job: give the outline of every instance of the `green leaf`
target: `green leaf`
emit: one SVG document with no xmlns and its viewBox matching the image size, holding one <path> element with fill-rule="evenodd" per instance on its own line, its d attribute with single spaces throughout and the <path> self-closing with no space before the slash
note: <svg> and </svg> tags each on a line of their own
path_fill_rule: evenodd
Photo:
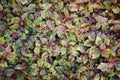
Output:
<svg viewBox="0 0 120 80">
<path fill-rule="evenodd" d="M 66 48 L 62 47 L 61 46 L 60 51 L 62 54 L 62 55 L 66 54 L 67 51 Z"/>
<path fill-rule="evenodd" d="M 36 5 L 35 4 L 31 4 L 28 6 L 28 10 L 31 12 L 35 12 Z"/>
<path fill-rule="evenodd" d="M 4 10 L 3 9 L 3 6 L 0 4 L 0 11 Z"/>
<path fill-rule="evenodd" d="M 21 3 L 24 5 L 28 3 L 28 0 L 21 0 Z"/>
<path fill-rule="evenodd" d="M 5 44 L 5 40 L 4 37 L 1 37 L 0 40 L 0 45 L 1 45 Z"/>
<path fill-rule="evenodd" d="M 12 69 L 9 69 L 5 70 L 6 75 L 10 77 L 13 73 L 14 75 L 14 70 Z"/>
<path fill-rule="evenodd" d="M 9 27 L 12 29 L 17 29 L 21 26 L 18 24 L 13 24 L 13 25 Z"/>
<path fill-rule="evenodd" d="M 15 66 L 15 69 L 22 70 L 23 68 L 24 67 L 20 64 L 19 64 Z"/>
<path fill-rule="evenodd" d="M 56 20 L 60 17 L 59 16 L 57 12 L 53 12 L 52 14 L 52 18 Z"/>
<path fill-rule="evenodd" d="M 43 9 L 47 9 L 46 10 L 50 8 L 51 6 L 51 4 L 49 3 L 45 3 L 41 5 L 42 10 Z"/>
<path fill-rule="evenodd" d="M 45 59 L 41 58 L 40 60 L 40 57 L 37 61 L 37 64 L 42 67 L 42 65 L 43 67 L 46 62 Z"/>
<path fill-rule="evenodd" d="M 95 42 L 96 45 L 98 45 L 102 44 L 102 39 L 98 36 L 97 35 Z"/>
<path fill-rule="evenodd" d="M 38 70 L 36 69 L 32 69 L 30 72 L 30 74 L 35 76 L 36 75 L 38 74 Z"/>
<path fill-rule="evenodd" d="M 75 50 L 79 51 L 83 53 L 85 52 L 85 49 L 83 45 L 75 45 Z"/>
<path fill-rule="evenodd" d="M 92 45 L 90 40 L 86 40 L 85 42 L 84 40 L 84 46 L 91 47 L 89 46 L 93 46 Z"/>
<path fill-rule="evenodd" d="M 23 13 L 25 14 L 22 14 L 21 18 L 27 20 L 28 16 L 28 13 Z"/>
<path fill-rule="evenodd" d="M 37 40 L 35 43 L 36 47 L 40 47 L 41 46 L 39 42 Z"/>
<path fill-rule="evenodd" d="M 26 39 L 26 34 L 24 33 L 23 32 L 20 38 L 22 39 Z"/>
<path fill-rule="evenodd" d="M 116 14 L 120 13 L 120 8 L 118 7 L 114 8 L 112 8 L 112 11 Z"/>
<path fill-rule="evenodd" d="M 40 25 L 40 24 L 42 20 L 42 18 L 40 17 L 34 20 L 34 22 L 35 25 Z"/>
<path fill-rule="evenodd" d="M 85 65 L 88 61 L 88 57 L 86 55 L 81 58 L 83 58 L 83 62 Z"/>
<path fill-rule="evenodd" d="M 83 75 L 83 77 L 82 75 L 80 80 L 88 80 L 86 76 Z"/>
<path fill-rule="evenodd" d="M 34 50 L 34 51 L 35 54 L 39 54 L 40 52 L 40 48 L 39 47 L 35 47 Z"/>
<path fill-rule="evenodd" d="M 19 22 L 19 17 L 13 17 L 12 19 L 11 17 L 11 22 L 8 24 L 18 24 Z"/>
<path fill-rule="evenodd" d="M 118 64 L 114 67 L 119 71 L 120 71 L 120 64 Z"/>
<path fill-rule="evenodd" d="M 76 36 L 74 34 L 70 34 L 70 35 L 69 39 L 75 41 L 76 40 Z"/>
<path fill-rule="evenodd" d="M 8 66 L 7 62 L 0 62 L 0 67 L 8 67 Z"/>
<path fill-rule="evenodd" d="M 105 37 L 104 42 L 105 44 L 109 46 L 110 44 L 110 39 L 106 38 Z"/>
<path fill-rule="evenodd" d="M 98 74 L 96 74 L 94 78 L 94 80 L 100 80 L 100 75 Z"/>
<path fill-rule="evenodd" d="M 94 59 L 95 59 L 99 57 L 100 56 L 100 52 L 99 52 L 98 48 L 97 48 L 94 46 L 92 46 L 89 51 L 89 55 L 91 55 L 93 60 Z"/>
<path fill-rule="evenodd" d="M 98 69 L 100 69 L 102 71 L 106 71 L 110 68 L 109 67 L 108 63 L 100 63 L 97 68 Z"/>
</svg>

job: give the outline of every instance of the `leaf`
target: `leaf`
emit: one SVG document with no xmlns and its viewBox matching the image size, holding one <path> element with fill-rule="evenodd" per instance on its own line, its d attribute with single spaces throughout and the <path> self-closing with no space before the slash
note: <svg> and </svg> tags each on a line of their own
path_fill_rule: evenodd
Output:
<svg viewBox="0 0 120 80">
<path fill-rule="evenodd" d="M 0 40 L 0 45 L 1 45 L 5 44 L 5 40 L 4 37 L 1 37 Z"/>
<path fill-rule="evenodd" d="M 88 57 L 86 55 L 81 58 L 83 58 L 83 62 L 85 65 L 88 61 Z"/>
<path fill-rule="evenodd" d="M 83 75 L 80 80 L 88 80 L 86 76 Z"/>
<path fill-rule="evenodd" d="M 52 18 L 56 20 L 59 19 L 60 16 L 59 16 L 57 12 L 53 12 L 52 14 Z"/>
<path fill-rule="evenodd" d="M 22 14 L 21 18 L 27 20 L 28 16 L 28 13 L 23 13 L 25 14 Z"/>
<path fill-rule="evenodd" d="M 3 9 L 3 6 L 0 4 L 0 11 L 4 10 Z"/>
<path fill-rule="evenodd" d="M 36 40 L 35 45 L 36 47 L 40 47 L 41 46 L 38 40 L 37 42 Z"/>
<path fill-rule="evenodd" d="M 12 29 L 16 29 L 20 28 L 20 25 L 18 24 L 13 24 L 13 25 L 9 27 Z"/>
<path fill-rule="evenodd" d="M 5 62 L 0 62 L 0 67 L 8 67 L 8 66 L 7 62 L 3 61 Z"/>
<path fill-rule="evenodd" d="M 117 70 L 118 71 L 120 71 L 120 64 L 117 64 L 115 67 Z"/>
<path fill-rule="evenodd" d="M 5 51 L 7 52 L 5 53 L 10 53 L 11 52 L 11 48 L 9 47 L 10 46 L 6 47 Z"/>
<path fill-rule="evenodd" d="M 34 51 L 35 54 L 39 54 L 40 52 L 40 48 L 39 47 L 35 47 L 34 50 Z"/>
<path fill-rule="evenodd" d="M 110 68 L 109 67 L 108 63 L 102 63 L 102 62 L 98 65 L 97 69 L 100 69 L 102 71 L 106 71 Z"/>
<path fill-rule="evenodd" d="M 64 72 L 64 70 L 62 66 L 55 67 L 55 69 L 60 73 Z"/>
<path fill-rule="evenodd" d="M 95 42 L 96 45 L 100 45 L 102 43 L 102 39 L 98 36 L 97 35 Z"/>
<path fill-rule="evenodd" d="M 70 35 L 69 39 L 75 41 L 76 40 L 76 36 L 74 34 L 70 34 Z"/>
<path fill-rule="evenodd" d="M 90 40 L 86 40 L 85 42 L 84 40 L 84 46 L 91 47 L 89 46 L 93 46 L 92 45 Z"/>
<path fill-rule="evenodd" d="M 17 17 L 13 17 L 12 19 L 11 17 L 11 22 L 8 24 L 18 24 L 19 22 L 19 18 Z"/>
<path fill-rule="evenodd" d="M 61 40 L 61 45 L 65 46 L 66 44 L 67 46 L 67 40 Z"/>
<path fill-rule="evenodd" d="M 44 9 L 48 9 L 52 6 L 51 5 L 50 3 L 45 3 L 41 5 L 41 8 Z"/>
<path fill-rule="evenodd" d="M 21 3 L 24 5 L 28 3 L 28 0 L 21 0 Z"/>
<path fill-rule="evenodd" d="M 15 66 L 15 69 L 22 70 L 23 68 L 24 67 L 20 64 L 19 64 Z"/>
<path fill-rule="evenodd" d="M 44 65 L 46 62 L 44 58 L 40 59 L 40 57 L 37 61 L 38 66 L 42 66 L 40 67 L 44 66 Z"/>
<path fill-rule="evenodd" d="M 36 5 L 34 4 L 30 4 L 27 9 L 31 12 L 35 12 Z"/>
<path fill-rule="evenodd" d="M 83 53 L 85 52 L 84 46 L 82 45 L 76 45 L 75 48 L 75 50 L 79 51 Z"/>
<path fill-rule="evenodd" d="M 94 59 L 95 59 L 99 57 L 100 56 L 100 52 L 99 52 L 98 48 L 97 48 L 94 46 L 92 46 L 89 51 L 89 55 L 91 55 L 93 60 Z"/>
<path fill-rule="evenodd" d="M 100 75 L 98 74 L 96 74 L 94 78 L 94 80 L 100 80 Z"/>
<path fill-rule="evenodd" d="M 34 20 L 34 22 L 35 25 L 40 25 L 40 24 L 42 20 L 42 18 L 40 17 Z"/>
<path fill-rule="evenodd" d="M 120 8 L 118 7 L 114 8 L 112 8 L 112 11 L 116 14 L 120 13 Z"/>
<path fill-rule="evenodd" d="M 61 46 L 60 51 L 62 54 L 62 55 L 66 54 L 67 51 L 66 48 L 62 47 Z"/>
<path fill-rule="evenodd" d="M 105 37 L 104 42 L 105 44 L 109 46 L 110 44 L 110 39 L 106 38 Z"/>
<path fill-rule="evenodd" d="M 6 70 L 5 71 L 6 75 L 10 77 L 13 73 L 14 75 L 14 69 L 8 69 Z"/>
</svg>

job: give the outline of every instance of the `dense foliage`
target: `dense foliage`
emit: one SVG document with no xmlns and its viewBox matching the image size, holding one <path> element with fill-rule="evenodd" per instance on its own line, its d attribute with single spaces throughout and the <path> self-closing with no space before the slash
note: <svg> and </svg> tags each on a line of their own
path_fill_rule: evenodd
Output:
<svg viewBox="0 0 120 80">
<path fill-rule="evenodd" d="M 120 0 L 0 0 L 0 80 L 120 80 Z"/>
</svg>

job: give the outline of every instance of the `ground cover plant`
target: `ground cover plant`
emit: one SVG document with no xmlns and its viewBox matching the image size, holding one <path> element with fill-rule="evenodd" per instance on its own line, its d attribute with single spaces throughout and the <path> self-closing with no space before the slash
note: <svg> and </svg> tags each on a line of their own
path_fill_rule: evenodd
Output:
<svg viewBox="0 0 120 80">
<path fill-rule="evenodd" d="M 120 80 L 120 0 L 0 0 L 0 80 Z"/>
</svg>

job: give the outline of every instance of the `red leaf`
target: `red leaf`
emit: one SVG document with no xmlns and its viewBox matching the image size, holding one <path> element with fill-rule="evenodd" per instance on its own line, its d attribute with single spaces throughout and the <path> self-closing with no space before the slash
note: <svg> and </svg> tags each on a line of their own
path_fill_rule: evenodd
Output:
<svg viewBox="0 0 120 80">
<path fill-rule="evenodd" d="M 86 31 L 82 28 L 80 28 L 79 30 L 78 28 L 77 34 L 81 34 L 85 32 Z"/>
<path fill-rule="evenodd" d="M 54 6 L 53 5 L 50 7 L 50 11 L 54 11 Z"/>
<path fill-rule="evenodd" d="M 74 18 L 66 17 L 64 19 L 65 21 L 69 21 L 73 19 Z"/>
<path fill-rule="evenodd" d="M 17 39 L 18 37 L 18 33 L 13 33 L 12 36 L 12 38 Z"/>
<path fill-rule="evenodd" d="M 117 39 L 118 42 L 120 42 L 120 39 Z"/>
<path fill-rule="evenodd" d="M 8 45 L 8 47 L 6 47 L 5 52 L 6 50 L 6 54 L 8 57 L 11 53 L 11 49 Z"/>
<path fill-rule="evenodd" d="M 2 26 L 2 31 L 6 31 L 8 28 L 8 26 Z"/>
<path fill-rule="evenodd" d="M 56 44 L 53 42 L 47 41 L 46 44 L 47 46 L 52 47 Z"/>
<path fill-rule="evenodd" d="M 109 58 L 108 63 L 110 68 L 114 67 L 116 64 L 116 59 L 114 58 L 110 59 Z"/>
<path fill-rule="evenodd" d="M 106 46 L 103 42 L 100 46 L 100 52 L 103 53 L 105 52 Z"/>
<path fill-rule="evenodd" d="M 20 20 L 19 18 L 19 22 L 21 26 L 23 26 L 25 21 L 25 20 L 21 18 Z"/>
<path fill-rule="evenodd" d="M 31 80 L 27 77 L 24 77 L 24 80 Z"/>
</svg>

